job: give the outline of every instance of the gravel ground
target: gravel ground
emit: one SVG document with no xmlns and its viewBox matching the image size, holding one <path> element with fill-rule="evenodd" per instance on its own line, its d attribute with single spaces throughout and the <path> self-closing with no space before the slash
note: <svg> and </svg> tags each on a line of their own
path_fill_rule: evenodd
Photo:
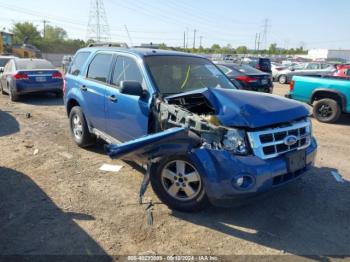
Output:
<svg viewBox="0 0 350 262">
<path fill-rule="evenodd" d="M 0 254 L 105 254 L 112 255 L 143 254 L 224 255 L 271 255 L 292 254 L 300 256 L 315 255 L 319 257 L 328 256 L 350 255 L 350 153 L 350 116 L 344 116 L 338 124 L 331 125 L 314 122 L 314 132 L 319 144 L 317 166 L 307 176 L 285 188 L 247 205 L 229 209 L 211 208 L 196 214 L 186 214 L 172 211 L 158 201 L 150 187 L 146 194 L 146 201 L 153 200 L 153 226 L 148 225 L 146 205 L 139 205 L 137 195 L 143 174 L 137 167 L 121 161 L 112 161 L 104 154 L 102 142 L 89 150 L 80 149 L 73 143 L 68 130 L 68 123 L 62 101 L 53 96 L 36 95 L 27 97 L 18 103 L 11 103 L 6 95 L 0 97 Z M 98 171 L 103 163 L 123 165 L 123 169 L 118 174 Z M 282 95 L 287 92 L 287 86 L 275 85 L 275 94 Z M 332 175 L 332 171 L 343 175 L 344 183 L 338 183 Z M 27 118 L 26 113 L 30 113 L 31 117 Z"/>
</svg>

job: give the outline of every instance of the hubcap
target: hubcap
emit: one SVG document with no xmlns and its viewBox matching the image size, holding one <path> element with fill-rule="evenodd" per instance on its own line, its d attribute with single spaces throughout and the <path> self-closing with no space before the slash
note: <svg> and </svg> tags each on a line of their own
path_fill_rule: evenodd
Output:
<svg viewBox="0 0 350 262">
<path fill-rule="evenodd" d="M 181 160 L 177 160 L 169 163 L 163 168 L 161 175 L 161 181 L 164 188 L 169 195 L 174 198 L 181 201 L 188 201 L 193 199 L 200 193 L 202 185 L 201 178 L 198 172 L 195 167 L 186 161 Z"/>
<path fill-rule="evenodd" d="M 72 123 L 72 127 L 74 136 L 78 139 L 81 139 L 83 135 L 83 128 L 81 120 L 79 116 L 78 115 L 74 115 L 73 118 Z"/>
<path fill-rule="evenodd" d="M 318 112 L 319 110 L 319 115 L 323 118 L 327 118 L 331 116 L 333 112 L 331 107 L 327 105 L 323 105 L 319 108 Z"/>
</svg>

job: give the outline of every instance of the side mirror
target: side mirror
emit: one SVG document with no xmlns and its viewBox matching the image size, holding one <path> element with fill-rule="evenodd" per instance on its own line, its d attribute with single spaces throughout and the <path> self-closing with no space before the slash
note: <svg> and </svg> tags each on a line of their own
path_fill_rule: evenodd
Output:
<svg viewBox="0 0 350 262">
<path fill-rule="evenodd" d="M 139 96 L 140 97 L 144 95 L 145 93 L 140 82 L 136 81 L 121 81 L 120 84 L 120 92 L 123 94 L 135 96 Z"/>
<path fill-rule="evenodd" d="M 291 71 L 295 71 L 295 68 L 293 67 L 289 67 L 290 72 Z"/>
</svg>

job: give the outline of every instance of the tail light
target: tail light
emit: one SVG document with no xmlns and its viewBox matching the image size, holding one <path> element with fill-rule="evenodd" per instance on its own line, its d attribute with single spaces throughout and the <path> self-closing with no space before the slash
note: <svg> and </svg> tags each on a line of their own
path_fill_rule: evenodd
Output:
<svg viewBox="0 0 350 262">
<path fill-rule="evenodd" d="M 235 78 L 237 79 L 235 80 L 241 81 L 247 83 L 253 83 L 258 81 L 258 79 L 247 76 L 239 76 Z"/>
<path fill-rule="evenodd" d="M 52 78 L 55 79 L 62 79 L 62 74 L 60 72 L 56 72 L 52 74 Z"/>
<path fill-rule="evenodd" d="M 29 78 L 27 74 L 23 73 L 17 73 L 12 76 L 16 79 L 14 80 L 28 80 Z"/>
<path fill-rule="evenodd" d="M 293 79 L 290 83 L 290 91 L 291 93 L 294 89 L 294 86 L 295 82 Z"/>
</svg>

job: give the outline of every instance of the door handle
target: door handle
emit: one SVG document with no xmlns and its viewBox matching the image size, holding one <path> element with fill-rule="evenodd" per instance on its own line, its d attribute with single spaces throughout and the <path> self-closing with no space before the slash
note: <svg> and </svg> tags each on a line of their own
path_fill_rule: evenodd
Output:
<svg viewBox="0 0 350 262">
<path fill-rule="evenodd" d="M 80 88 L 81 91 L 87 91 L 87 87 L 85 85 L 81 85 Z"/>
<path fill-rule="evenodd" d="M 117 102 L 117 97 L 114 95 L 112 95 L 107 98 L 112 102 Z"/>
</svg>

